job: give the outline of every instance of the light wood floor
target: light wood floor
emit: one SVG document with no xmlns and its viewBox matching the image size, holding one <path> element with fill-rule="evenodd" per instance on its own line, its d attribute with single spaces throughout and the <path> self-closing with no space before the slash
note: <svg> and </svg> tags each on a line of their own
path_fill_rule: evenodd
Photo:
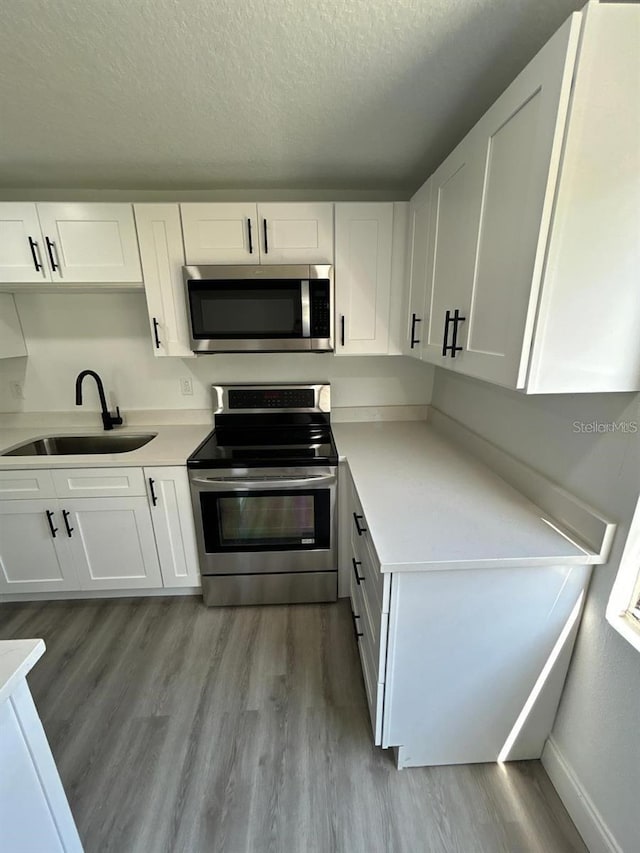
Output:
<svg viewBox="0 0 640 853">
<path fill-rule="evenodd" d="M 395 770 L 391 752 L 373 748 L 365 696 L 348 604 L 209 609 L 193 598 L 11 604 L 0 607 L 0 638 L 44 637 L 48 651 L 28 678 L 87 853 L 451 853 L 587 853 L 539 762 Z"/>
</svg>

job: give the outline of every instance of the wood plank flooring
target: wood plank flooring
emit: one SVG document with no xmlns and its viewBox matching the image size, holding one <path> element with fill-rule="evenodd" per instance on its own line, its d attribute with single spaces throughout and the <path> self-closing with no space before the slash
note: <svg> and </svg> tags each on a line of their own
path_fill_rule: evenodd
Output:
<svg viewBox="0 0 640 853">
<path fill-rule="evenodd" d="M 0 609 L 0 639 L 43 637 L 48 651 L 28 678 L 87 853 L 443 853 L 586 853 L 586 848 L 538 762 L 395 770 L 391 752 L 373 747 L 365 695 L 348 604 L 208 609 L 196 598 L 151 598 L 2 605 Z"/>
</svg>

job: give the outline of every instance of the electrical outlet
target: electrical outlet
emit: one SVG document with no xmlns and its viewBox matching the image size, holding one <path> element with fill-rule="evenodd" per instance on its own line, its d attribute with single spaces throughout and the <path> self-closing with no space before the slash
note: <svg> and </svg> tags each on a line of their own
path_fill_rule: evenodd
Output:
<svg viewBox="0 0 640 853">
<path fill-rule="evenodd" d="M 180 386 L 181 394 L 185 396 L 193 395 L 193 384 L 191 378 L 180 378 Z"/>
<path fill-rule="evenodd" d="M 18 381 L 10 382 L 10 387 L 12 395 L 15 399 L 24 399 L 23 385 Z"/>
</svg>

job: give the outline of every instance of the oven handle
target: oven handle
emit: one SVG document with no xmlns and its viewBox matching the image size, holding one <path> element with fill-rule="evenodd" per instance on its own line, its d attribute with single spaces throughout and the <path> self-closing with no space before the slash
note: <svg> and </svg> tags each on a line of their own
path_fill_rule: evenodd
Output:
<svg viewBox="0 0 640 853">
<path fill-rule="evenodd" d="M 233 477 L 225 478 L 193 478 L 191 482 L 198 485 L 231 488 L 235 486 L 241 486 L 244 488 L 267 488 L 271 489 L 292 486 L 297 486 L 305 484 L 316 484 L 336 481 L 336 474 L 324 474 L 320 475 L 295 477 L 288 477 L 280 479 L 276 477 L 259 480 L 252 478 Z"/>
</svg>

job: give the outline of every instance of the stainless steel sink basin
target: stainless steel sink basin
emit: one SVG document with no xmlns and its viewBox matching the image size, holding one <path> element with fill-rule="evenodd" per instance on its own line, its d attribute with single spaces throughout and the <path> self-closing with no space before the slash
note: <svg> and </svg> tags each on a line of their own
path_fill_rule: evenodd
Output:
<svg viewBox="0 0 640 853">
<path fill-rule="evenodd" d="M 97 434 L 89 435 L 50 436 L 26 442 L 0 454 L 4 456 L 48 456 L 122 453 L 138 449 L 151 441 L 156 434 Z"/>
</svg>

